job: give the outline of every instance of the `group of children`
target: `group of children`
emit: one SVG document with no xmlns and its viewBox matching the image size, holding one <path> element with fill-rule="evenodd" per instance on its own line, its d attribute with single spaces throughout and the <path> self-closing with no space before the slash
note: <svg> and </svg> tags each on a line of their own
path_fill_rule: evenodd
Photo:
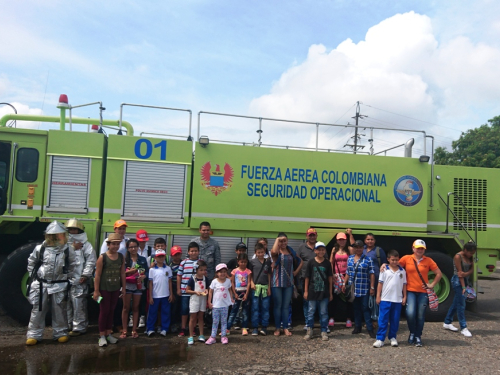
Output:
<svg viewBox="0 0 500 375">
<path fill-rule="evenodd" d="M 111 233 L 105 241 L 107 249 L 96 259 L 92 246 L 88 242 L 82 224 L 73 219 L 63 225 L 55 221 L 47 227 L 44 243 L 36 247 L 28 260 L 28 269 L 32 277 L 28 295 L 33 306 L 27 337 L 26 345 L 34 345 L 42 339 L 46 314 L 50 307 L 52 314 L 54 339 L 62 343 L 67 341 L 70 336 L 77 336 L 86 332 L 88 324 L 86 297 L 89 291 L 89 282 L 95 267 L 93 299 L 100 304 L 99 327 L 99 347 L 119 341 L 112 335 L 114 310 L 120 297 L 125 301 L 122 314 L 123 328 L 120 338 L 127 337 L 126 327 L 132 300 L 133 339 L 138 337 L 136 330 L 141 297 L 146 294 L 148 306 L 146 335 L 151 336 L 158 332 L 164 337 L 171 328 L 171 322 L 180 322 L 179 337 L 187 336 L 189 345 L 194 345 L 195 329 L 199 329 L 198 341 L 209 345 L 215 343 L 220 324 L 221 344 L 227 344 L 231 327 L 236 324 L 242 328 L 242 335 L 248 335 L 249 319 L 252 326 L 252 335 L 267 335 L 270 312 L 271 280 L 274 267 L 265 245 L 268 241 L 259 241 L 255 246 L 255 254 L 250 261 L 243 242 L 236 246 L 236 260 L 216 265 L 214 280 L 207 278 L 207 263 L 199 258 L 199 245 L 194 241 L 188 244 L 187 258 L 182 259 L 182 248 L 173 246 L 167 259 L 165 238 L 155 239 L 154 248 L 148 257 L 137 254 L 140 248 L 138 238 L 125 241 L 126 254 L 120 253 L 123 237 L 118 233 Z M 376 302 L 379 306 L 378 330 L 374 347 L 383 347 L 388 329 L 391 346 L 397 346 L 397 334 L 401 309 L 406 301 L 406 271 L 399 265 L 399 253 L 394 249 L 387 253 L 388 264 L 384 264 L 377 282 L 371 275 L 370 260 L 355 252 L 359 246 L 353 243 L 354 253 L 349 256 L 344 292 L 350 280 L 354 287 L 355 302 L 362 287 L 376 295 Z M 326 257 L 326 245 L 317 241 L 314 247 L 315 257 L 308 262 L 305 274 L 304 298 L 308 304 L 305 340 L 313 339 L 314 315 L 319 311 L 322 340 L 328 340 L 328 304 L 333 298 L 333 283 L 334 273 L 330 262 Z M 463 287 L 464 266 L 460 262 L 463 258 L 461 253 L 456 258 L 457 267 L 456 278 L 457 290 Z M 462 304 L 457 302 L 444 327 L 452 330 L 451 320 L 458 307 L 461 329 L 464 323 Z M 212 323 L 210 338 L 204 339 L 204 320 L 207 309 L 211 309 Z M 364 306 L 360 303 L 354 303 L 356 326 L 360 330 Z M 366 271 L 369 278 L 362 281 L 357 268 L 367 260 Z M 371 338 L 375 335 L 366 322 Z M 466 251 L 467 259 L 473 259 Z"/>
</svg>

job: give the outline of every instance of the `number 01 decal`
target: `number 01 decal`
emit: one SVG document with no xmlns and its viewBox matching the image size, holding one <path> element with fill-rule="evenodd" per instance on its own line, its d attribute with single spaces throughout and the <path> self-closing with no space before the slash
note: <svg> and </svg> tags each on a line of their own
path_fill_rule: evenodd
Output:
<svg viewBox="0 0 500 375">
<path fill-rule="evenodd" d="M 142 159 L 148 159 L 152 156 L 153 150 L 153 145 L 151 141 L 147 139 L 139 139 L 135 145 L 135 154 L 137 158 Z M 166 160 L 166 152 L 167 144 L 166 140 L 163 140 L 158 143 L 154 145 L 154 149 L 159 148 L 160 150 L 160 160 Z M 143 144 L 146 147 L 142 147 Z"/>
</svg>

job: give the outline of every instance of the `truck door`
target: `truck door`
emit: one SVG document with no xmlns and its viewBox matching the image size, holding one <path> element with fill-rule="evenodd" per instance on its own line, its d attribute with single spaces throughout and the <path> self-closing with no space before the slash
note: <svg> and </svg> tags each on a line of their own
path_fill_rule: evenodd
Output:
<svg viewBox="0 0 500 375">
<path fill-rule="evenodd" d="M 45 172 L 46 132 L 35 130 L 5 128 L 0 130 L 0 171 L 0 223 L 15 219 L 23 221 L 33 221 L 40 216 L 43 202 L 43 180 Z"/>
<path fill-rule="evenodd" d="M 0 215 L 3 215 L 7 207 L 7 195 L 9 180 L 9 175 L 11 152 L 11 144 L 6 142 L 0 142 Z"/>
</svg>

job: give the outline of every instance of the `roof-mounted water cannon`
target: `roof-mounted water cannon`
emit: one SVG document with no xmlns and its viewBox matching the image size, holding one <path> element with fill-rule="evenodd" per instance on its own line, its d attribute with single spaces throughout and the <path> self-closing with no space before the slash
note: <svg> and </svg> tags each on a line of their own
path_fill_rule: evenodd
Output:
<svg viewBox="0 0 500 375">
<path fill-rule="evenodd" d="M 59 98 L 59 102 L 57 106 L 60 110 L 60 130 L 65 130 L 66 114 L 66 109 L 70 109 L 71 108 L 69 104 L 68 103 L 68 98 L 66 94 L 61 94 Z"/>
</svg>

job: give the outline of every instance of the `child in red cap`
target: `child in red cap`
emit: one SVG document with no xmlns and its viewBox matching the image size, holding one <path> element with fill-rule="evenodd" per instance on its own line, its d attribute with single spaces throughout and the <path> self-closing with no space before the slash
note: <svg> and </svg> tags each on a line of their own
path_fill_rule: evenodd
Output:
<svg viewBox="0 0 500 375">
<path fill-rule="evenodd" d="M 181 262 L 182 256 L 182 250 L 180 246 L 176 245 L 170 249 L 170 260 L 169 265 L 172 271 L 173 276 L 172 281 L 172 286 L 174 291 L 178 290 L 177 289 L 177 273 Z M 176 296 L 173 292 L 174 300 L 171 304 L 171 333 L 177 333 L 180 327 L 181 321 L 181 305 L 180 296 Z"/>
</svg>

